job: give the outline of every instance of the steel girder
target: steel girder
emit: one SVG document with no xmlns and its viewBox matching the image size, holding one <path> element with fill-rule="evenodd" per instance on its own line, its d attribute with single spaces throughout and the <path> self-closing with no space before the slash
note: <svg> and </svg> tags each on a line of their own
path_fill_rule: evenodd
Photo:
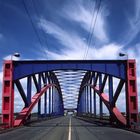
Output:
<svg viewBox="0 0 140 140">
<path fill-rule="evenodd" d="M 117 123 L 126 127 L 133 128 L 135 127 L 134 124 L 138 123 L 138 101 L 137 92 L 136 73 L 136 64 L 134 60 L 128 60 L 127 63 L 125 71 L 126 75 L 126 77 L 125 79 L 121 78 L 119 78 L 120 80 L 117 87 L 115 91 L 113 89 L 113 84 L 114 86 L 113 80 L 113 76 L 109 74 L 103 74 L 100 72 L 94 72 L 96 71 L 86 73 L 81 84 L 80 91 L 79 90 L 78 104 L 77 109 L 78 107 L 78 114 L 84 114 L 88 113 L 89 115 L 89 110 L 88 112 L 87 108 L 90 108 L 90 114 L 92 114 L 93 107 L 94 105 L 94 115 L 96 118 L 96 94 L 98 94 L 100 102 L 99 105 L 100 118 L 102 119 L 103 112 L 102 103 L 103 102 L 106 106 L 108 109 L 110 113 L 110 122 L 113 123 Z M 116 105 L 116 103 L 121 92 L 125 92 L 126 97 L 125 101 L 126 105 L 126 116 L 123 116 L 121 112 L 119 110 Z M 88 96 L 87 93 L 88 95 L 87 87 L 89 87 L 93 90 L 92 95 Z M 108 84 L 108 94 L 107 94 L 104 92 L 106 83 L 107 84 Z M 125 85 L 125 91 L 122 91 L 122 89 Z M 88 99 L 90 96 L 90 100 Z M 89 104 L 86 103 L 89 102 Z M 108 82 L 107 81 L 108 78 Z"/>
<path fill-rule="evenodd" d="M 62 94 L 58 80 L 54 73 L 50 71 L 51 72 L 43 72 L 26 76 L 26 82 L 27 86 L 26 90 L 22 87 L 24 86 L 20 80 L 21 79 L 16 79 L 15 81 L 13 77 L 14 73 L 14 66 L 13 61 L 5 61 L 4 65 L 3 78 L 3 84 L 2 103 L 2 122 L 8 125 L 5 127 L 7 128 L 15 126 L 18 126 L 25 123 L 28 118 L 29 120 L 31 112 L 36 103 L 38 103 L 38 116 L 42 116 L 41 111 L 41 97 L 44 93 L 44 113 L 45 117 L 47 114 L 57 116 L 58 115 L 63 115 L 64 111 L 63 101 L 62 96 Z M 24 107 L 15 120 L 14 119 L 14 94 L 15 84 L 24 103 Z M 32 87 L 33 83 L 36 90 L 36 94 L 32 96 Z M 49 112 L 47 113 L 47 105 L 49 108 Z M 49 98 L 49 103 L 47 103 L 47 98 Z"/>
<path fill-rule="evenodd" d="M 32 101 L 31 94 L 31 90 L 32 84 L 34 84 L 38 93 L 41 91 L 42 87 L 41 83 L 47 84 L 55 84 L 59 87 L 58 90 L 59 96 L 58 96 L 61 107 L 59 111 L 62 113 L 64 110 L 63 104 L 62 95 L 59 83 L 56 76 L 52 71 L 61 70 L 81 70 L 88 71 L 81 84 L 77 110 L 80 112 L 92 112 L 92 109 L 89 110 L 87 106 L 93 107 L 91 106 L 94 104 L 94 114 L 96 114 L 96 94 L 98 94 L 100 98 L 100 115 L 102 115 L 102 102 L 104 102 L 112 114 L 112 118 L 116 118 L 119 122 L 128 126 L 131 126 L 138 121 L 138 108 L 136 80 L 136 65 L 134 60 L 84 60 L 86 61 L 80 60 L 57 60 L 49 61 L 44 60 L 40 61 L 5 61 L 4 65 L 3 82 L 2 115 L 2 120 L 4 123 L 8 123 L 8 127 L 12 127 L 14 123 L 13 115 L 14 107 L 14 84 L 16 85 L 23 100 L 25 104 L 25 107 L 31 105 Z M 126 95 L 126 119 L 122 118 L 123 121 L 119 121 L 119 117 L 113 112 L 119 112 L 114 107 L 122 88 L 125 83 L 126 89 L 125 91 Z M 20 79 L 24 78 L 27 77 L 27 97 L 25 96 L 25 92 L 20 82 Z M 113 90 L 113 82 L 112 77 L 120 78 L 120 82 L 114 94 Z M 104 93 L 104 87 L 106 83 L 107 77 L 109 80 L 109 98 Z M 44 97 L 49 96 L 49 100 L 52 101 L 53 99 L 52 92 L 50 92 L 55 90 L 50 87 L 49 93 Z M 49 103 L 49 113 L 52 113 L 54 107 L 53 103 Z M 38 102 L 38 108 L 39 116 L 40 112 L 40 99 Z M 92 94 L 90 92 L 92 91 L 91 88 L 94 89 L 94 93 Z M 89 98 L 88 93 L 90 94 L 90 103 L 88 102 Z M 87 94 L 82 94 L 84 90 Z M 91 99 L 93 96 L 94 103 Z M 35 77 L 37 73 L 38 77 Z M 105 75 L 103 79 L 102 75 Z M 98 88 L 97 86 L 98 83 Z"/>
<path fill-rule="evenodd" d="M 45 86 L 40 90 L 40 92 L 35 94 L 32 98 L 31 100 L 31 104 L 27 107 L 24 107 L 17 117 L 14 122 L 14 126 L 19 126 L 24 124 L 28 118 L 32 110 L 36 104 L 38 102 L 39 102 L 40 99 L 43 94 L 51 87 L 55 86 L 57 86 L 53 84 L 49 84 Z"/>
<path fill-rule="evenodd" d="M 78 70 L 95 71 L 99 71 L 97 72 L 108 74 L 121 79 L 126 79 L 126 69 L 127 61 L 125 60 L 49 60 L 43 61 L 45 60 L 39 61 L 35 60 L 37 61 L 14 61 L 13 64 L 13 80 L 20 79 L 27 76 L 28 75 L 30 75 L 47 71 L 64 70 Z"/>
</svg>

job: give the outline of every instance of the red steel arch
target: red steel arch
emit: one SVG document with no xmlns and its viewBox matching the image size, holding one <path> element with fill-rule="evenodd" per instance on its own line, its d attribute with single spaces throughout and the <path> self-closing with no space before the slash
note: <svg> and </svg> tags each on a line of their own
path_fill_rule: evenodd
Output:
<svg viewBox="0 0 140 140">
<path fill-rule="evenodd" d="M 44 93 L 51 87 L 53 86 L 58 87 L 54 84 L 50 84 L 46 85 L 46 86 L 42 88 L 40 92 L 35 94 L 32 98 L 31 100 L 31 104 L 27 107 L 23 108 L 21 112 L 20 112 L 18 116 L 15 120 L 14 122 L 14 126 L 19 126 L 24 124 L 28 118 L 32 110 L 43 94 Z"/>
<path fill-rule="evenodd" d="M 109 110 L 111 119 L 110 119 L 112 122 L 116 122 L 124 126 L 125 127 L 134 128 L 136 127 L 138 122 L 139 122 L 138 117 L 138 100 L 137 89 L 136 70 L 136 65 L 135 60 L 127 60 L 126 71 L 126 79 L 123 79 L 119 78 L 120 81 L 119 82 L 115 91 L 113 89 L 113 76 L 108 74 L 101 74 L 103 73 L 96 71 L 90 71 L 86 73 L 81 84 L 80 90 L 79 92 L 78 105 L 77 107 L 79 112 L 77 113 L 82 114 L 86 112 L 87 112 L 87 107 L 85 107 L 85 106 L 89 106 L 89 100 L 86 99 L 89 98 L 87 95 L 88 87 L 89 87 L 94 90 L 94 95 L 97 94 L 99 95 L 100 104 L 100 117 L 102 118 L 103 111 L 102 102 L 105 104 L 108 109 Z M 124 87 L 125 90 L 124 90 L 126 98 L 124 99 L 126 104 L 126 116 L 123 116 L 122 114 L 116 106 L 116 101 L 117 101 L 123 87 Z M 109 93 L 108 95 L 104 93 L 104 89 L 107 79 L 108 77 L 108 87 Z M 84 109 L 83 110 L 83 106 L 82 101 L 85 100 Z M 94 102 L 96 100 L 96 96 L 94 96 Z M 85 93 L 85 97 L 81 95 Z M 96 117 L 96 112 L 94 112 L 94 113 Z M 91 103 L 91 99 L 90 100 L 90 105 Z M 95 103 L 94 106 L 96 106 Z M 103 76 L 103 75 L 104 75 L 104 79 Z M 91 108 L 90 111 L 91 113 Z M 91 94 L 90 97 L 91 98 Z"/>
<path fill-rule="evenodd" d="M 59 61 L 5 61 L 4 66 L 3 78 L 2 109 L 2 122 L 8 124 L 8 127 L 13 127 L 14 123 L 14 116 L 13 118 L 14 110 L 14 82 L 17 81 L 16 85 L 17 84 L 19 88 L 23 92 L 19 82 L 18 80 L 24 77 L 29 76 L 33 76 L 34 83 L 37 83 L 37 81 L 33 75 L 37 73 L 41 73 L 42 75 L 42 79 L 46 79 L 43 76 L 43 71 L 64 70 L 70 69 L 77 70 L 81 70 L 81 69 L 85 70 L 89 72 L 95 71 L 99 74 L 95 77 L 95 83 L 96 83 L 100 74 L 104 74 L 105 76 L 105 80 L 107 75 L 116 77 L 124 81 L 125 81 L 126 91 L 126 119 L 123 117 L 115 106 L 112 109 L 110 106 L 110 95 L 109 97 L 105 95 L 102 91 L 102 89 L 98 88 L 94 85 L 91 84 L 91 88 L 93 88 L 103 101 L 116 119 L 121 123 L 129 127 L 132 127 L 134 123 L 138 123 L 138 99 L 137 92 L 136 69 L 136 65 L 135 60 L 110 60 L 112 61 L 106 60 L 108 61 L 104 60 L 99 61 L 95 60 L 85 61 L 80 60 L 78 61 L 65 61 L 63 60 Z M 23 123 L 27 118 L 35 104 L 40 98 L 44 91 L 47 90 L 49 85 L 47 85 L 37 93 L 34 97 L 36 100 L 32 98 L 32 102 L 34 100 L 28 107 L 28 108 L 25 107 L 20 114 L 19 119 L 16 120 L 15 125 L 16 126 Z M 120 82 L 120 84 L 114 96 L 113 102 L 111 103 L 115 104 L 115 103 L 118 98 L 120 92 L 121 86 L 124 84 Z M 81 84 L 84 86 L 91 76 L 87 74 L 83 80 Z M 24 102 L 27 104 L 24 94 L 23 95 L 22 93 Z M 54 78 L 56 80 L 54 80 L 57 84 L 59 87 L 59 82 Z M 112 81 L 110 77 L 110 82 L 112 85 Z M 55 76 L 51 75 L 50 74 L 50 78 Z M 79 111 L 79 109 L 77 106 L 77 110 Z M 34 85 L 38 86 L 37 84 Z"/>
</svg>

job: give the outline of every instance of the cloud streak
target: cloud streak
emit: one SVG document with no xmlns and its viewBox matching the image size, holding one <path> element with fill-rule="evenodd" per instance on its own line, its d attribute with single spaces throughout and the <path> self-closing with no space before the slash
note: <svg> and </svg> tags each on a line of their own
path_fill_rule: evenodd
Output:
<svg viewBox="0 0 140 140">
<path fill-rule="evenodd" d="M 76 22 L 84 29 L 88 32 L 91 33 L 93 32 L 93 30 L 91 31 L 92 27 L 93 29 L 95 19 L 97 12 L 97 8 L 94 9 L 95 5 L 95 2 L 92 2 L 90 6 L 90 7 L 81 2 L 78 2 L 76 5 L 70 4 L 65 5 L 65 6 L 62 11 L 64 13 L 63 15 L 65 18 L 74 22 Z M 100 39 L 100 42 L 108 42 L 109 40 L 108 35 L 107 37 L 106 27 L 105 29 L 106 25 L 105 18 L 102 13 L 103 12 L 107 12 L 109 11 L 105 11 L 107 10 L 102 8 L 103 11 L 98 13 L 97 21 L 96 24 L 94 32 L 94 35 L 99 41 Z M 92 4 L 92 8 L 91 6 Z"/>
<path fill-rule="evenodd" d="M 47 54 L 48 54 L 51 59 L 83 59 L 84 53 L 85 53 L 85 49 L 87 45 L 85 41 L 79 36 L 75 33 L 76 34 L 68 32 L 67 32 L 63 29 L 54 23 L 51 22 L 44 19 L 41 19 L 39 25 L 46 33 L 51 35 L 56 39 L 63 45 L 67 48 L 64 49 L 63 47 L 62 49 L 60 54 L 59 54 L 45 50 Z M 103 58 L 110 59 L 116 59 L 120 50 L 121 50 L 122 46 L 119 45 L 114 43 L 111 43 L 106 45 L 99 47 L 101 48 L 97 48 L 90 46 L 92 47 L 89 47 L 87 59 L 105 59 Z"/>
<path fill-rule="evenodd" d="M 123 39 L 122 38 L 122 42 L 123 42 L 125 46 L 129 45 L 129 43 L 130 43 L 137 37 L 140 32 L 140 27 L 139 29 L 140 25 L 140 2 L 139 0 L 135 0 L 134 3 L 135 9 L 133 10 L 135 10 L 134 14 L 131 15 L 130 13 L 126 12 L 126 16 L 128 23 L 127 31 L 124 33 L 125 35 Z"/>
<path fill-rule="evenodd" d="M 39 25 L 40 26 L 42 26 L 42 28 L 47 34 L 51 35 L 56 39 L 63 45 L 65 46 L 65 50 L 63 47 L 60 54 L 56 53 L 51 51 L 45 50 L 46 54 L 50 57 L 50 59 L 58 60 L 59 59 L 83 59 L 84 49 L 87 44 L 86 43 L 82 38 L 75 33 L 74 35 L 74 32 L 68 32 L 56 24 L 51 22 L 44 19 L 41 19 Z M 140 58 L 138 54 L 140 53 L 140 47 L 137 51 L 137 54 L 135 50 L 131 48 L 131 49 L 124 50 L 123 48 L 124 46 L 119 44 L 113 43 L 109 43 L 106 45 L 104 45 L 99 48 L 90 47 L 88 53 L 89 51 L 87 59 L 109 59 L 118 59 L 118 53 L 122 51 L 126 52 L 131 59 L 135 58 L 138 62 L 140 62 Z M 140 65 L 139 63 L 137 64 L 138 68 L 136 69 L 140 69 Z M 140 73 L 138 71 L 137 73 L 138 77 L 140 77 Z M 138 86 L 140 86 L 140 81 L 138 81 Z M 46 59 L 45 57 L 44 55 L 44 59 Z M 139 103 L 140 105 L 140 100 Z"/>
</svg>

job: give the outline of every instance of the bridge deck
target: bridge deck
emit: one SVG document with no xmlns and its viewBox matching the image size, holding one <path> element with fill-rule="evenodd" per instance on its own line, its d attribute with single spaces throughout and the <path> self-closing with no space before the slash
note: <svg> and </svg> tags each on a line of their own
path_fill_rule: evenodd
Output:
<svg viewBox="0 0 140 140">
<path fill-rule="evenodd" d="M 59 117 L 61 118 L 57 118 L 50 120 L 44 121 L 30 124 L 30 126 L 25 126 L 6 133 L 0 134 L 0 140 L 9 140 L 7 139 L 14 140 L 59 140 L 103 140 L 119 140 L 117 139 L 130 140 L 134 139 L 136 140 L 140 140 L 140 135 L 135 133 L 119 129 L 108 127 L 100 126 L 83 121 L 72 117 Z"/>
</svg>

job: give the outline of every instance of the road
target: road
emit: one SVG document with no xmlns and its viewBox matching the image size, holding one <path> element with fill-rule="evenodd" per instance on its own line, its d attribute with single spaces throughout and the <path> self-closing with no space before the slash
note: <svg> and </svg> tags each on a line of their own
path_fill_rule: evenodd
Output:
<svg viewBox="0 0 140 140">
<path fill-rule="evenodd" d="M 0 140 L 113 140 L 121 140 L 119 139 L 126 140 L 130 140 L 134 139 L 136 140 L 140 140 L 140 134 L 138 134 L 131 132 L 115 128 L 100 126 L 95 125 L 97 124 L 92 124 L 72 117 L 59 117 L 61 118 L 57 118 L 50 120 L 33 123 L 28 126 L 21 127 L 21 128 L 10 131 L 6 133 L 0 134 Z"/>
</svg>

